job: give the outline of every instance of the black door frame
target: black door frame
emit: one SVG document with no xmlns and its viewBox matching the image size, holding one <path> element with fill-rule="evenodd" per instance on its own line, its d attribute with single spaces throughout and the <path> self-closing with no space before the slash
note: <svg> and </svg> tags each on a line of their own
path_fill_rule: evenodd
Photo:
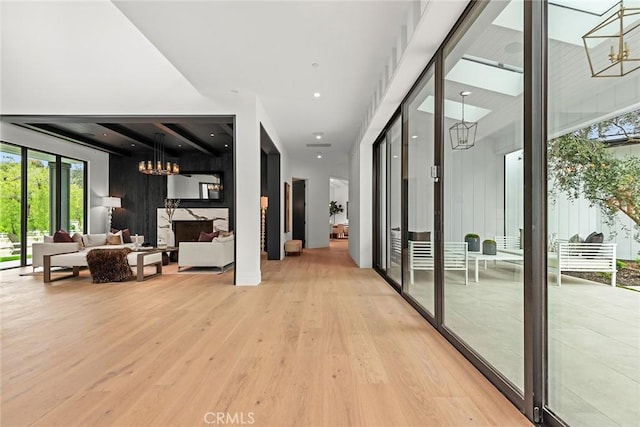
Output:
<svg viewBox="0 0 640 427">
<path fill-rule="evenodd" d="M 303 244 L 303 248 L 306 247 L 306 180 L 294 178 L 292 180 L 292 239 L 302 240 Z M 300 224 L 300 220 L 302 220 L 302 224 Z M 300 188 L 300 187 L 302 187 L 302 193 Z"/>
</svg>

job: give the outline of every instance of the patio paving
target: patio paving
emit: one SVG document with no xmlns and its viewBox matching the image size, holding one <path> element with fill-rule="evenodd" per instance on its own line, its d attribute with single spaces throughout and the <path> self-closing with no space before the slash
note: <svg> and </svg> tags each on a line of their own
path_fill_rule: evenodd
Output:
<svg viewBox="0 0 640 427">
<path fill-rule="evenodd" d="M 550 273 L 548 290 L 549 370 L 549 407 L 569 424 L 584 426 L 640 426 L 640 292 L 613 287 L 563 275 L 561 288 L 555 285 L 555 275 Z M 509 379 L 517 387 L 522 391 L 524 382 L 523 300 L 521 266 L 511 263 L 501 262 L 481 270 L 479 283 L 471 281 L 465 286 L 462 272 L 446 272 L 445 297 L 445 324 Z M 419 302 L 427 307 L 433 307 L 433 292 L 432 273 L 420 271 L 416 275 L 416 282 L 408 291 Z"/>
</svg>

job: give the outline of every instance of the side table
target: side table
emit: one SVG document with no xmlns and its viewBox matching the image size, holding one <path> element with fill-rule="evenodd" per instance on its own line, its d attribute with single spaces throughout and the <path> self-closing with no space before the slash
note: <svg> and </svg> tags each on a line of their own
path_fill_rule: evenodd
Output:
<svg viewBox="0 0 640 427">
<path fill-rule="evenodd" d="M 162 253 L 162 263 L 163 265 L 167 265 L 171 262 L 177 262 L 177 256 L 179 248 L 177 247 L 167 247 L 165 248 L 158 248 Z"/>
</svg>

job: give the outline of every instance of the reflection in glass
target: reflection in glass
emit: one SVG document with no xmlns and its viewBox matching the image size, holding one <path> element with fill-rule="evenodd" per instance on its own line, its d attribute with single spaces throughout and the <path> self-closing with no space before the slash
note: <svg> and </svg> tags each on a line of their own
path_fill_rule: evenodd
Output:
<svg viewBox="0 0 640 427">
<path fill-rule="evenodd" d="M 445 325 L 518 389 L 524 390 L 523 283 L 523 253 L 520 242 L 523 225 L 522 154 L 515 155 L 523 146 L 522 118 L 523 114 L 523 36 L 521 28 L 523 2 L 488 2 L 475 10 L 471 25 L 461 31 L 445 46 L 444 127 L 445 131 L 462 120 L 461 94 L 464 93 L 464 121 L 477 123 L 475 146 L 460 151 L 448 141 L 444 146 L 444 206 L 443 219 L 444 259 Z M 508 7 L 517 9 L 521 13 L 504 17 L 502 12 Z M 504 25 L 510 19 L 519 19 L 511 29 Z"/>
<path fill-rule="evenodd" d="M 388 178 L 389 182 L 387 201 L 388 201 L 388 243 L 387 273 L 397 284 L 402 285 L 402 270 L 401 209 L 402 181 L 402 155 L 401 121 L 399 117 L 392 125 L 387 135 L 388 147 L 388 158 L 387 156 L 389 174 Z"/>
<path fill-rule="evenodd" d="M 435 87 L 432 69 L 425 77 L 417 92 L 409 98 L 407 110 L 408 139 L 407 143 L 408 155 L 408 256 L 405 291 L 430 313 L 434 315 L 434 259 L 433 242 L 434 218 L 434 182 L 430 175 L 431 166 L 434 165 L 434 128 L 433 99 Z"/>
<path fill-rule="evenodd" d="M 387 156 L 387 144 L 384 138 L 377 147 L 377 176 L 378 194 L 379 202 L 377 206 L 378 212 L 378 236 L 380 236 L 380 243 L 378 248 L 379 252 L 376 257 L 377 258 L 378 266 L 382 271 L 386 271 L 387 267 L 387 223 L 386 219 L 387 205 L 387 166 L 386 162 Z"/>
<path fill-rule="evenodd" d="M 548 204 L 548 365 L 548 408 L 569 424 L 583 426 L 638 425 L 640 412 L 640 293 L 626 288 L 624 269 L 638 260 L 640 248 L 637 223 L 629 207 L 634 205 L 633 196 L 638 197 L 640 170 L 631 168 L 634 163 L 640 165 L 640 122 L 639 105 L 640 70 L 621 77 L 593 78 L 580 37 L 604 18 L 576 9 L 562 8 L 549 4 L 549 28 L 565 27 L 564 38 L 559 38 L 557 32 L 550 32 L 548 42 Z M 588 42 L 592 60 L 607 62 L 611 46 L 606 39 L 592 40 Z M 581 28 L 566 24 L 591 20 Z M 614 265 L 621 269 L 615 274 L 611 271 Z M 617 6 L 617 2 L 610 2 L 606 7 Z M 574 269 L 589 270 L 578 273 Z"/>
</svg>

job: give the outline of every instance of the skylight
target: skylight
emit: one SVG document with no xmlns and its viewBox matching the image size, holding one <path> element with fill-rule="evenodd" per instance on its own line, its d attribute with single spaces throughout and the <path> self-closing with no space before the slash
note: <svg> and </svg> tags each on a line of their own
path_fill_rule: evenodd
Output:
<svg viewBox="0 0 640 427">
<path fill-rule="evenodd" d="M 578 46 L 583 46 L 582 36 L 602 21 L 603 17 L 609 15 L 619 3 L 619 1 L 605 0 L 551 0 L 549 4 L 549 15 L 554 17 L 548 21 L 548 30 L 549 38 Z M 493 22 L 492 24 L 522 32 L 524 19 L 522 1 L 511 1 L 503 10 Z M 632 7 L 631 3 L 640 3 L 640 0 L 625 0 L 625 6 Z"/>
<path fill-rule="evenodd" d="M 469 104 L 470 103 L 465 102 L 464 110 L 465 112 L 465 122 L 476 122 L 491 112 L 491 110 Z M 446 117 L 456 120 L 461 120 L 462 104 L 461 102 L 445 99 L 444 109 L 444 113 Z M 430 94 L 417 109 L 424 112 L 432 114 L 434 113 L 434 97 Z"/>
<path fill-rule="evenodd" d="M 517 67 L 504 64 L 482 58 L 464 55 L 446 75 L 446 80 L 458 82 L 466 86 L 471 86 L 485 89 L 513 96 L 519 96 L 523 91 L 523 75 L 522 70 Z"/>
</svg>

